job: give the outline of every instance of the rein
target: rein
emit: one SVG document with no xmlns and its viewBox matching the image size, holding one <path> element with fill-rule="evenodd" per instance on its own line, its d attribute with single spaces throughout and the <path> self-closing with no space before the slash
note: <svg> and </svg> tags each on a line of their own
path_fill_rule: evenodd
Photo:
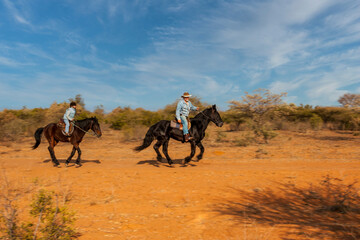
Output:
<svg viewBox="0 0 360 240">
<path fill-rule="evenodd" d="M 212 119 L 211 118 L 204 114 L 202 110 L 200 113 L 208 119 Z"/>
<path fill-rule="evenodd" d="M 86 131 L 80 127 L 78 126 L 74 123 L 72 123 L 73 125 L 85 133 L 87 133 L 97 137 L 100 137 L 94 132 L 90 133 L 87 131 Z"/>
<path fill-rule="evenodd" d="M 208 119 L 212 120 L 211 117 L 208 116 L 203 113 L 203 111 L 199 112 Z M 218 122 L 214 122 L 217 124 L 218 124 Z"/>
</svg>

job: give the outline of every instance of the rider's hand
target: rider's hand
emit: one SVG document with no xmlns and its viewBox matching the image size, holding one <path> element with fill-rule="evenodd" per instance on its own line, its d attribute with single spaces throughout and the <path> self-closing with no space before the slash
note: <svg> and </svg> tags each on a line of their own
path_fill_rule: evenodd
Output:
<svg viewBox="0 0 360 240">
<path fill-rule="evenodd" d="M 197 107 L 196 111 L 200 110 L 199 109 L 199 107 Z"/>
<path fill-rule="evenodd" d="M 181 120 L 178 119 L 178 121 L 177 119 L 178 123 L 181 123 Z"/>
</svg>

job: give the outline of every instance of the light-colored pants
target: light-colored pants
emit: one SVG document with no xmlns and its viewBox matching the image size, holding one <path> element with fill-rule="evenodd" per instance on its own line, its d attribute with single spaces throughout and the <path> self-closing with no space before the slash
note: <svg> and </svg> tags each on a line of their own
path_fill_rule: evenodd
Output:
<svg viewBox="0 0 360 240">
<path fill-rule="evenodd" d="M 65 133 L 69 133 L 69 130 L 70 124 L 69 120 L 64 118 L 65 126 L 66 124 L 65 129 Z"/>
<path fill-rule="evenodd" d="M 186 117 L 182 115 L 183 116 L 180 116 L 181 121 L 183 125 L 183 134 L 185 135 L 189 133 L 188 130 L 188 124 L 187 119 Z"/>
</svg>

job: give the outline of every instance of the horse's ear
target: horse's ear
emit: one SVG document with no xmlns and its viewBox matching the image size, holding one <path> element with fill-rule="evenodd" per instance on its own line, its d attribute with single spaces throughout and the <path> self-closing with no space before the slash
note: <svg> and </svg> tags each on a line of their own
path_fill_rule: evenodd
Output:
<svg viewBox="0 0 360 240">
<path fill-rule="evenodd" d="M 215 110 L 216 110 L 216 104 L 214 104 L 213 106 L 212 104 L 212 109 Z"/>
</svg>

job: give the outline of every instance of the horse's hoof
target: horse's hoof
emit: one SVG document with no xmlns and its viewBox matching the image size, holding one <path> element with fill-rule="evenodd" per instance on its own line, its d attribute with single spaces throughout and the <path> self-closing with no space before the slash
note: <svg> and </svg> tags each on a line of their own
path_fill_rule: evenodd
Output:
<svg viewBox="0 0 360 240">
<path fill-rule="evenodd" d="M 76 168 L 77 167 L 81 167 L 83 165 L 80 163 L 75 163 Z"/>
<path fill-rule="evenodd" d="M 66 162 L 65 167 L 68 167 L 68 163 L 67 164 Z"/>
<path fill-rule="evenodd" d="M 54 164 L 54 167 L 61 168 L 60 164 Z"/>
<path fill-rule="evenodd" d="M 190 157 L 186 157 L 185 160 L 185 164 L 191 161 L 191 158 Z"/>
</svg>

